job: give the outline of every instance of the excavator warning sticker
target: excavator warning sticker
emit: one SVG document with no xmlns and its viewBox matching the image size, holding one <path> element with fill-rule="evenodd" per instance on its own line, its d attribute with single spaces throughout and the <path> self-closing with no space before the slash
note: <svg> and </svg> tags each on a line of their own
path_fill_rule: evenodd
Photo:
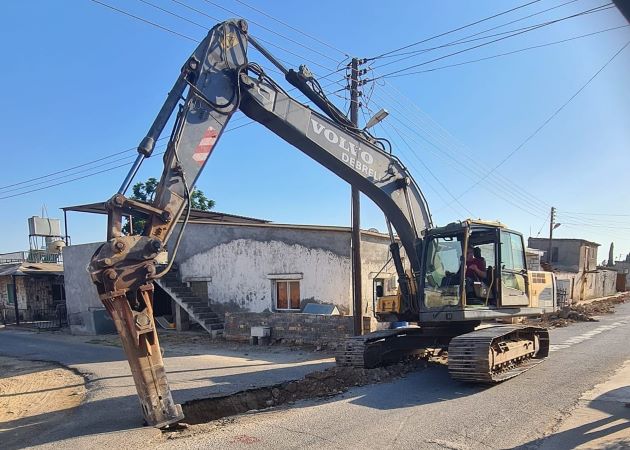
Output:
<svg viewBox="0 0 630 450">
<path fill-rule="evenodd" d="M 205 132 L 201 140 L 195 150 L 192 157 L 200 166 L 204 164 L 210 153 L 217 139 L 218 135 L 218 131 L 211 126 L 210 126 Z"/>
</svg>

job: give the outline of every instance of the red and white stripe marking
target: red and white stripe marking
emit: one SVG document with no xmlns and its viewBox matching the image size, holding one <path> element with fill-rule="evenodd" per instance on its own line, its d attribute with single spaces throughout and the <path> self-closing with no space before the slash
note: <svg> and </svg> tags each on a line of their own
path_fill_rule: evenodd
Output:
<svg viewBox="0 0 630 450">
<path fill-rule="evenodd" d="M 211 126 L 209 126 L 195 150 L 192 157 L 200 166 L 203 165 L 206 160 L 210 154 L 218 136 L 218 131 Z"/>
</svg>

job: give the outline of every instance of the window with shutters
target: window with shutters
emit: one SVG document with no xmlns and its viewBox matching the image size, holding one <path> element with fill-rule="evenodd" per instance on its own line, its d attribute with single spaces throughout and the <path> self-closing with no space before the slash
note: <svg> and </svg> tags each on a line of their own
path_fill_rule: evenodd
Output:
<svg viewBox="0 0 630 450">
<path fill-rule="evenodd" d="M 275 310 L 300 310 L 300 282 L 297 280 L 274 280 L 275 290 Z"/>
</svg>

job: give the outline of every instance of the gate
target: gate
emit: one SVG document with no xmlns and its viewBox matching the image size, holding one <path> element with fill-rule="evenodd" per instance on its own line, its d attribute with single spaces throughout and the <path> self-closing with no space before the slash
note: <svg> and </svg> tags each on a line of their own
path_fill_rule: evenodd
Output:
<svg viewBox="0 0 630 450">
<path fill-rule="evenodd" d="M 36 309 L 18 309 L 10 308 L 0 309 L 0 319 L 4 325 L 16 325 L 41 329 L 59 329 L 68 325 L 66 305 L 56 305 L 58 306 Z"/>
</svg>

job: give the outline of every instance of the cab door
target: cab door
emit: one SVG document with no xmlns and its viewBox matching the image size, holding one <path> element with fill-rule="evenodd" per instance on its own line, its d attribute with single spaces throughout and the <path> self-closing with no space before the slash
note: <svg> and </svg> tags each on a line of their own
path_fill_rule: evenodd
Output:
<svg viewBox="0 0 630 450">
<path fill-rule="evenodd" d="M 524 246 L 522 236 L 519 234 L 507 231 L 501 230 L 500 235 L 500 243 L 501 297 L 501 306 L 529 306 L 526 266 Z"/>
</svg>

